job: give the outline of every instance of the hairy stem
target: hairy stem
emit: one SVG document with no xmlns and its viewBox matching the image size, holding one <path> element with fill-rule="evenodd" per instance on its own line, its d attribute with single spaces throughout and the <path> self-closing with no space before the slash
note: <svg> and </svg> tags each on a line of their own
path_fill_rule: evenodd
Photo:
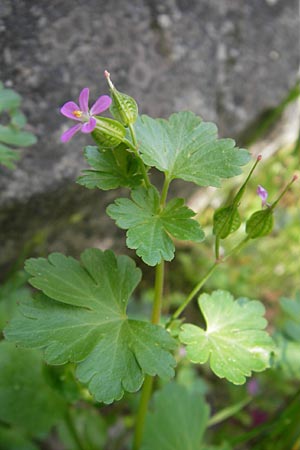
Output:
<svg viewBox="0 0 300 450">
<path fill-rule="evenodd" d="M 140 156 L 138 152 L 138 144 L 135 133 L 134 128 L 132 125 L 133 124 L 130 124 L 128 125 L 133 144 L 131 147 L 135 154 L 138 159 L 145 183 L 145 184 L 148 189 L 151 185 L 146 169 L 145 165 Z"/>
<path fill-rule="evenodd" d="M 136 421 L 133 445 L 133 450 L 139 450 L 141 446 L 144 430 L 147 411 L 152 392 L 154 377 L 147 375 L 144 382 L 141 395 Z M 159 324 L 161 315 L 164 280 L 164 259 L 155 268 L 155 277 L 154 298 L 151 321 L 152 324 Z M 166 176 L 162 191 L 160 203 L 162 209 L 165 205 L 170 181 Z"/>
</svg>

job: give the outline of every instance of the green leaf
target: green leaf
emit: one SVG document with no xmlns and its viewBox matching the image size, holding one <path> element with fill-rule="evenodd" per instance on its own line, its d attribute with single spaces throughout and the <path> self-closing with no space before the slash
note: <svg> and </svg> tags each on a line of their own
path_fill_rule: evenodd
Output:
<svg viewBox="0 0 300 450">
<path fill-rule="evenodd" d="M 141 184 L 142 176 L 139 172 L 139 166 L 138 162 L 134 156 L 126 150 L 126 146 L 121 145 L 115 149 L 106 150 L 91 146 L 86 147 L 84 152 L 86 160 L 96 170 L 87 170 L 83 171 L 83 175 L 77 179 L 78 183 L 90 189 L 97 188 L 104 190 L 116 189 L 121 186 L 133 188 Z"/>
<path fill-rule="evenodd" d="M 300 343 L 300 292 L 297 292 L 295 300 L 290 299 L 286 298 L 280 298 L 280 306 L 286 317 L 285 318 L 283 329 L 284 333 L 291 339 L 299 343 Z"/>
<path fill-rule="evenodd" d="M 32 133 L 25 131 L 21 131 L 11 126 L 4 126 L 0 125 L 0 142 L 4 143 L 5 144 L 14 145 L 20 147 L 26 147 L 32 145 L 36 143 L 36 138 Z"/>
<path fill-rule="evenodd" d="M 25 116 L 21 111 L 17 109 L 18 110 L 11 111 L 10 115 L 11 117 L 11 124 L 16 127 L 18 128 L 22 128 L 26 125 L 27 121 L 26 117 Z"/>
<path fill-rule="evenodd" d="M 21 102 L 21 98 L 19 94 L 17 94 L 14 90 L 10 89 L 0 89 L 0 112 L 4 111 L 4 110 L 8 111 L 19 107 Z"/>
<path fill-rule="evenodd" d="M 241 173 L 240 167 L 248 162 L 250 158 L 247 151 L 235 147 L 235 142 L 230 139 L 217 139 L 217 130 L 215 125 L 211 123 L 206 123 L 190 112 L 180 112 L 170 116 L 169 120 L 159 119 L 153 119 L 145 115 L 140 117 L 134 125 L 138 142 L 138 147 L 145 164 L 154 167 L 163 172 L 167 173 L 170 179 L 181 179 L 192 182 L 201 186 L 214 186 L 219 187 L 221 179 L 235 176 Z"/>
<path fill-rule="evenodd" d="M 184 200 L 179 198 L 173 199 L 162 210 L 160 206 L 160 200 L 158 191 L 154 188 L 147 189 L 140 188 L 133 191 L 131 196 L 132 200 L 120 198 L 107 208 L 108 215 L 115 220 L 117 225 L 123 229 L 127 229 L 127 238 L 126 242 L 128 247 L 137 250 L 137 255 L 141 257 L 146 264 L 154 266 L 164 260 L 171 261 L 174 256 L 175 248 L 170 235 L 178 239 L 200 242 L 204 239 L 204 234 L 198 222 L 190 218 L 196 214 L 193 211 L 184 205 Z"/>
<path fill-rule="evenodd" d="M 96 127 L 92 133 L 92 137 L 99 146 L 105 148 L 113 148 L 119 145 L 124 139 L 126 134 L 126 130 L 123 125 L 115 120 L 109 118 L 105 118 L 100 116 L 95 116 L 97 120 Z"/>
<path fill-rule="evenodd" d="M 27 283 L 27 277 L 24 272 L 15 272 L 5 283 L 0 286 L 0 330 L 1 332 L 7 323 L 13 316 L 17 308 L 17 303 L 21 300 L 30 298 L 31 296 L 29 288 L 24 285 Z"/>
<path fill-rule="evenodd" d="M 18 161 L 20 158 L 20 154 L 18 151 L 10 149 L 10 148 L 0 143 L 0 164 L 1 164 L 10 169 L 14 169 L 16 167 L 15 166 L 14 162 Z"/>
<path fill-rule="evenodd" d="M 263 316 L 265 309 L 261 302 L 241 298 L 235 301 L 230 293 L 218 290 L 209 295 L 203 293 L 199 298 L 198 303 L 207 325 L 206 330 L 191 324 L 183 325 L 180 340 L 187 345 L 187 356 L 192 362 L 202 364 L 208 361 L 213 372 L 220 378 L 225 378 L 235 384 L 243 384 L 246 380 L 246 376 L 250 376 L 252 371 L 262 371 L 269 366 L 270 353 L 274 350 L 273 340 L 263 329 L 268 325 Z"/>
<path fill-rule="evenodd" d="M 262 210 L 253 213 L 246 223 L 246 232 L 251 239 L 259 238 L 268 235 L 272 231 L 273 227 L 273 210 L 269 208 Z"/>
<path fill-rule="evenodd" d="M 128 256 L 116 256 L 110 251 L 103 252 L 97 249 L 88 249 L 81 255 L 81 264 L 74 259 L 57 253 L 51 254 L 47 260 L 42 258 L 27 260 L 26 269 L 33 277 L 29 280 L 33 286 L 43 291 L 49 298 L 41 294 L 32 301 L 21 303 L 21 314 L 12 321 L 5 332 L 6 337 L 23 346 L 43 348 L 46 361 L 50 364 L 63 364 L 69 361 L 77 363 L 76 375 L 81 382 L 88 384 L 90 390 L 97 400 L 109 403 L 122 397 L 124 391 L 135 392 L 141 387 L 145 374 L 156 375 L 165 378 L 173 377 L 175 361 L 170 352 L 175 348 L 175 342 L 165 330 L 159 326 L 137 320 L 128 319 L 126 312 L 128 299 L 141 278 L 141 272 Z"/>
<path fill-rule="evenodd" d="M 0 344 L 0 420 L 5 423 L 21 427 L 30 435 L 36 436 L 49 430 L 53 424 L 57 422 L 65 411 L 65 404 L 63 399 L 47 384 L 43 369 L 41 356 L 39 352 L 27 349 L 18 349 L 11 343 L 3 341 Z"/>
<path fill-rule="evenodd" d="M 220 208 L 215 211 L 213 219 L 213 232 L 218 238 L 224 239 L 230 234 L 237 230 L 241 226 L 241 221 L 239 213 L 237 208 L 234 204 L 229 206 Z"/>
<path fill-rule="evenodd" d="M 5 428 L 0 425 L 0 440 L 1 450 L 39 450 L 39 448 L 34 444 L 19 430 L 15 428 Z"/>
<path fill-rule="evenodd" d="M 209 413 L 208 405 L 204 401 L 202 395 L 198 393 L 189 391 L 181 385 L 175 383 L 171 383 L 166 385 L 163 389 L 155 394 L 154 401 L 154 412 L 149 412 L 147 417 L 144 438 L 141 450 L 202 450 L 202 438 L 207 424 Z"/>
</svg>

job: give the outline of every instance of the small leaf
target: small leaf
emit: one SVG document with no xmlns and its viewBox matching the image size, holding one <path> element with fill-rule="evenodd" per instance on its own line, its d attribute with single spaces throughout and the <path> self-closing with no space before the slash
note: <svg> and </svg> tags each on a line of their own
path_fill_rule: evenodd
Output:
<svg viewBox="0 0 300 450">
<path fill-rule="evenodd" d="M 96 127 L 92 133 L 92 137 L 99 146 L 105 148 L 113 148 L 119 145 L 123 140 L 126 134 L 126 130 L 123 125 L 115 120 L 109 118 L 105 118 L 100 116 L 95 116 L 97 120 Z"/>
<path fill-rule="evenodd" d="M 85 148 L 85 157 L 88 162 L 95 170 L 87 170 L 83 171 L 83 175 L 77 179 L 78 183 L 90 189 L 97 188 L 104 190 L 116 189 L 121 186 L 133 188 L 141 184 L 142 180 L 142 176 L 139 172 L 139 166 L 135 157 L 126 150 L 126 146 L 122 144 L 114 149 L 107 150 L 89 146 Z"/>
<path fill-rule="evenodd" d="M 21 131 L 11 126 L 4 126 L 0 125 L 0 142 L 4 143 L 5 144 L 14 145 L 20 147 L 26 147 L 35 144 L 37 141 L 36 137 L 31 133 L 26 131 Z"/>
<path fill-rule="evenodd" d="M 107 209 L 108 215 L 115 220 L 118 226 L 123 229 L 127 229 L 127 247 L 137 250 L 137 255 L 141 257 L 146 264 L 153 266 L 161 262 L 163 259 L 169 261 L 173 259 L 175 250 L 174 244 L 169 234 L 178 239 L 200 242 L 204 239 L 204 234 L 198 222 L 191 218 L 196 214 L 193 211 L 185 206 L 183 199 L 173 199 L 161 210 L 160 205 L 159 192 L 154 188 L 148 189 L 140 188 L 132 191 L 132 200 L 128 199 L 118 199 L 111 205 Z"/>
<path fill-rule="evenodd" d="M 168 121 L 161 119 L 153 119 L 144 115 L 140 117 L 134 125 L 141 157 L 146 165 L 153 166 L 159 170 L 166 173 L 170 179 L 181 179 L 192 182 L 200 186 L 214 186 L 219 187 L 221 179 L 235 176 L 241 173 L 240 167 L 248 162 L 250 158 L 247 151 L 235 147 L 235 142 L 230 139 L 217 139 L 217 130 L 215 124 L 202 122 L 200 118 L 189 112 L 180 112 L 170 116 Z"/>
<path fill-rule="evenodd" d="M 241 298 L 235 301 L 229 292 L 221 291 L 214 291 L 212 295 L 204 294 L 199 297 L 198 303 L 206 322 L 206 331 L 197 326 L 190 324 L 183 325 L 180 340 L 187 345 L 187 356 L 192 362 L 202 364 L 208 361 L 213 372 L 220 378 L 225 378 L 235 384 L 243 384 L 246 380 L 246 376 L 250 376 L 252 371 L 262 371 L 269 366 L 270 353 L 274 350 L 273 340 L 263 329 L 268 325 L 263 316 L 265 309 L 261 302 Z"/>
<path fill-rule="evenodd" d="M 246 223 L 246 232 L 251 239 L 262 237 L 268 235 L 272 231 L 273 227 L 273 211 L 270 207 L 266 209 L 262 210 L 253 213 Z"/>
<path fill-rule="evenodd" d="M 11 124 L 16 127 L 21 129 L 22 128 L 26 125 L 27 121 L 26 117 L 25 116 L 19 109 L 15 110 L 10 113 L 11 119 Z"/>
<path fill-rule="evenodd" d="M 221 239 L 224 239 L 239 228 L 241 224 L 240 216 L 236 206 L 234 204 L 229 206 L 220 208 L 215 211 L 213 219 L 213 233 Z"/>
<path fill-rule="evenodd" d="M 5 423 L 17 426 L 25 429 L 29 435 L 36 436 L 40 433 L 48 431 L 52 425 L 59 421 L 64 413 L 66 406 L 63 399 L 48 385 L 43 370 L 41 355 L 37 351 L 20 349 L 16 348 L 12 343 L 1 341 L 0 346 L 0 420 Z"/>
<path fill-rule="evenodd" d="M 26 269 L 32 276 L 30 283 L 35 287 L 42 290 L 46 295 L 40 294 L 33 300 L 21 303 L 21 314 L 13 319 L 5 331 L 6 338 L 24 346 L 43 349 L 46 361 L 50 364 L 64 364 L 69 361 L 77 364 L 76 374 L 80 381 L 87 384 L 96 400 L 109 403 L 123 396 L 124 391 L 135 392 L 141 387 L 145 374 L 156 375 L 165 378 L 173 377 L 175 361 L 171 353 L 175 348 L 175 342 L 166 330 L 159 326 L 137 320 L 128 319 L 126 312 L 128 299 L 141 278 L 141 272 L 128 256 L 116 256 L 110 251 L 103 252 L 97 249 L 88 249 L 81 255 L 81 264 L 74 259 L 57 253 L 50 255 L 48 260 L 41 258 L 27 260 Z"/>
<path fill-rule="evenodd" d="M 10 149 L 10 148 L 0 143 L 0 164 L 1 164 L 10 169 L 14 169 L 16 167 L 15 166 L 14 162 L 18 161 L 20 158 L 20 154 L 18 151 Z"/>
<path fill-rule="evenodd" d="M 208 405 L 205 403 L 202 395 L 196 392 L 191 392 L 181 385 L 174 383 L 169 383 L 160 391 L 155 394 L 154 399 L 154 411 L 148 413 L 142 447 L 142 450 L 201 450 L 203 447 L 202 438 L 207 425 L 209 413 Z"/>
<path fill-rule="evenodd" d="M 0 112 L 4 111 L 4 110 L 8 111 L 19 107 L 21 102 L 21 99 L 20 95 L 13 90 L 11 89 L 0 89 Z"/>
</svg>

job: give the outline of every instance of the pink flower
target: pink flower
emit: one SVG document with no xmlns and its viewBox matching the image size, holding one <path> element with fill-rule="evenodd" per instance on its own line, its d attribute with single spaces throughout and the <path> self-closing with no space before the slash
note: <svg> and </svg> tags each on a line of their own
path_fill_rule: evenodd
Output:
<svg viewBox="0 0 300 450">
<path fill-rule="evenodd" d="M 257 190 L 256 192 L 259 197 L 261 198 L 262 202 L 262 207 L 266 205 L 266 202 L 268 195 L 267 189 L 266 191 L 261 185 L 258 185 Z"/>
<path fill-rule="evenodd" d="M 99 114 L 108 109 L 112 101 L 110 97 L 106 95 L 101 95 L 89 110 L 88 104 L 89 98 L 89 88 L 83 88 L 79 96 L 79 106 L 74 102 L 70 101 L 64 104 L 60 110 L 61 114 L 73 120 L 80 122 L 63 133 L 61 137 L 61 141 L 65 143 L 69 141 L 79 130 L 84 133 L 91 133 L 95 129 L 96 125 L 96 120 L 95 115 Z"/>
</svg>

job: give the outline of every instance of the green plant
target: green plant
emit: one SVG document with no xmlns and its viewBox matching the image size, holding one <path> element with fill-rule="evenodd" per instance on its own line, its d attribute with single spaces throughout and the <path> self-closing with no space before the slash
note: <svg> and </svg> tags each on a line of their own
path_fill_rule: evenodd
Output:
<svg viewBox="0 0 300 450">
<path fill-rule="evenodd" d="M 156 267 L 151 320 L 128 313 L 128 303 L 141 279 L 141 271 L 129 256 L 117 256 L 111 250 L 86 249 L 79 260 L 56 253 L 46 258 L 29 259 L 25 266 L 31 285 L 39 291 L 21 302 L 19 310 L 5 330 L 5 337 L 19 346 L 42 350 L 45 361 L 52 366 L 68 365 L 72 373 L 69 384 L 61 383 L 63 427 L 73 438 L 73 445 L 82 450 L 93 449 L 95 440 L 83 436 L 79 418 L 69 410 L 70 403 L 80 400 L 110 404 L 127 396 L 132 411 L 136 411 L 134 420 L 128 426 L 134 435 L 125 432 L 123 444 L 127 443 L 134 450 L 176 450 L 213 449 L 203 437 L 205 429 L 239 411 L 249 402 L 248 397 L 217 416 L 209 417 L 209 411 L 190 363 L 203 364 L 207 362 L 215 376 L 241 386 L 253 372 L 260 372 L 271 366 L 276 347 L 275 342 L 267 332 L 264 306 L 259 301 L 233 297 L 229 292 L 219 290 L 201 295 L 198 300 L 200 312 L 196 322 L 204 319 L 206 326 L 185 322 L 181 315 L 218 267 L 255 239 L 263 237 L 272 231 L 274 208 L 296 178 L 291 181 L 272 204 L 265 204 L 248 218 L 244 236 L 223 255 L 219 244 L 240 227 L 242 220 L 238 210 L 250 178 L 260 158 L 256 160 L 247 178 L 232 200 L 214 213 L 215 259 L 185 299 L 173 310 L 163 316 L 165 261 L 173 260 L 175 253 L 174 239 L 201 243 L 205 236 L 198 220 L 182 198 L 167 199 L 172 180 L 179 179 L 201 186 L 221 187 L 221 180 L 240 174 L 242 166 L 249 162 L 250 156 L 246 150 L 237 148 L 232 139 L 218 139 L 216 127 L 190 112 L 175 113 L 167 120 L 138 116 L 137 105 L 133 98 L 116 90 L 106 71 L 112 99 L 103 95 L 88 109 L 89 90 L 85 87 L 79 97 L 79 105 L 68 101 L 61 109 L 62 114 L 78 122 L 61 136 L 63 142 L 69 141 L 76 132 L 90 133 L 98 146 L 85 148 L 85 156 L 92 169 L 84 171 L 78 183 L 90 189 L 96 188 L 106 190 L 124 187 L 131 191 L 130 198 L 117 198 L 107 209 L 107 213 L 126 234 L 126 242 L 149 267 Z M 164 385 L 154 398 L 154 411 L 147 414 L 156 375 Z M 164 174 L 164 183 L 160 190 L 151 183 L 151 173 L 155 168 Z M 183 358 L 186 362 L 192 383 L 179 383 L 183 373 Z M 109 107 L 114 119 L 97 116 Z M 93 411 L 84 416 L 83 423 L 93 423 Z M 139 405 L 128 395 L 140 390 Z M 230 442 L 219 443 L 218 450 L 231 448 Z M 177 371 L 176 381 L 167 384 Z M 9 383 L 9 375 L 3 382 L 4 388 Z M 260 191 L 265 203 L 265 192 Z"/>
<path fill-rule="evenodd" d="M 20 159 L 20 152 L 10 147 L 25 147 L 30 146 L 36 143 L 36 138 L 32 133 L 22 130 L 26 124 L 26 118 L 20 109 L 21 101 L 20 95 L 13 90 L 4 88 L 3 84 L 0 81 L 0 113 L 6 113 L 7 125 L 0 125 L 0 163 L 8 168 L 12 169 L 16 167 L 14 163 Z"/>
</svg>

